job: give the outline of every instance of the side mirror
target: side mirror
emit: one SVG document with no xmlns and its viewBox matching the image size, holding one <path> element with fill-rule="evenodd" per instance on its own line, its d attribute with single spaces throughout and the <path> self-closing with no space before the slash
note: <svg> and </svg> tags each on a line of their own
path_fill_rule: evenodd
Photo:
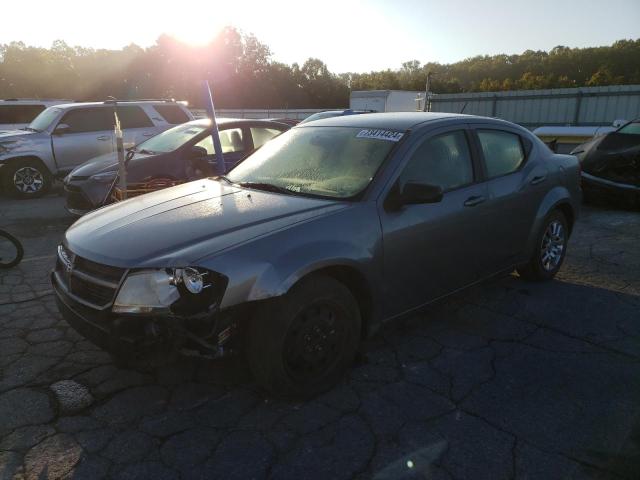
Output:
<svg viewBox="0 0 640 480">
<path fill-rule="evenodd" d="M 207 150 L 205 148 L 198 146 L 193 146 L 190 151 L 189 154 L 189 158 L 191 159 L 202 158 L 207 156 L 208 154 Z"/>
<path fill-rule="evenodd" d="M 404 186 L 400 194 L 400 197 L 402 204 L 413 204 L 436 203 L 440 202 L 443 197 L 443 190 L 440 186 L 413 182 L 407 182 Z"/>
<path fill-rule="evenodd" d="M 72 132 L 71 131 L 71 127 L 67 124 L 63 123 L 59 123 L 56 127 L 53 133 L 57 135 L 61 135 Z"/>
</svg>

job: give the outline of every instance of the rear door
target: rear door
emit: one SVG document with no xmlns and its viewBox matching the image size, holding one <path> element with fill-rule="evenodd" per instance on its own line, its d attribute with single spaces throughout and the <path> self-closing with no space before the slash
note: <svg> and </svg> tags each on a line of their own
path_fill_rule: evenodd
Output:
<svg viewBox="0 0 640 480">
<path fill-rule="evenodd" d="M 383 266 L 388 299 L 388 315 L 394 315 L 418 306 L 463 287 L 479 279 L 477 262 L 484 236 L 484 202 L 487 196 L 486 185 L 478 180 L 470 135 L 464 125 L 437 131 L 427 136 L 408 154 L 408 160 L 393 185 L 401 189 L 408 181 L 438 185 L 444 189 L 443 199 L 439 203 L 407 205 L 398 210 L 390 210 L 381 204 L 379 211 L 382 226 L 384 255 Z"/>
<path fill-rule="evenodd" d="M 146 113 L 140 106 L 130 105 L 118 105 L 117 110 L 123 132 L 123 142 L 125 148 L 132 147 L 144 141 L 160 132 L 160 129 L 156 127 Z"/>
<path fill-rule="evenodd" d="M 99 107 L 88 107 L 70 110 L 63 115 L 57 125 L 65 124 L 69 125 L 69 129 L 63 133 L 52 133 L 52 141 L 55 158 L 59 169 L 66 170 L 82 163 L 94 157 L 114 150 L 113 128 L 114 122 L 111 108 Z"/>
<path fill-rule="evenodd" d="M 523 253 L 538 207 L 549 187 L 549 172 L 542 162 L 530 157 L 533 144 L 516 129 L 481 124 L 474 126 L 473 130 L 480 154 L 488 188 L 487 211 L 487 225 L 491 233 L 492 249 L 487 250 L 482 268 L 485 276 L 506 268 L 512 267 Z"/>
</svg>

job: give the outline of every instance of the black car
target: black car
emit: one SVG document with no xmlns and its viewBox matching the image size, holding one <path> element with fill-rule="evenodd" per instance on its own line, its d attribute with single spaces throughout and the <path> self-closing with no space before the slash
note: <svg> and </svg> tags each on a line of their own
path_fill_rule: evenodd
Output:
<svg viewBox="0 0 640 480">
<path fill-rule="evenodd" d="M 579 158 L 582 168 L 582 186 L 586 200 L 604 197 L 622 200 L 631 205 L 640 206 L 640 119 L 636 119 L 624 125 L 617 130 L 595 138 L 575 148 L 571 153 Z"/>
<path fill-rule="evenodd" d="M 129 150 L 127 166 L 127 184 L 140 186 L 148 185 L 155 189 L 164 185 L 168 186 L 209 176 L 215 175 L 214 163 L 216 159 L 213 143 L 211 123 L 208 118 L 185 123 L 165 131 L 145 141 Z M 113 188 L 117 181 L 118 169 L 117 153 L 112 152 L 94 158 L 74 169 L 64 180 L 67 209 L 78 216 L 111 202 Z M 245 119 L 218 119 L 218 125 L 226 172 L 270 139 L 291 128 L 286 124 L 267 120 Z"/>
</svg>

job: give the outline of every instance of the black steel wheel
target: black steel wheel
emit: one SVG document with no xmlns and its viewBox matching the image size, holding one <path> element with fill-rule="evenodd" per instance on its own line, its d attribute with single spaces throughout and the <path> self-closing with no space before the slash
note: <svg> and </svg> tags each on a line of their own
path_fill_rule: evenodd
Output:
<svg viewBox="0 0 640 480">
<path fill-rule="evenodd" d="M 249 324 L 246 351 L 250 366 L 258 382 L 274 394 L 282 397 L 308 398 L 327 390 L 336 384 L 353 361 L 359 345 L 361 330 L 361 318 L 357 302 L 347 287 L 335 279 L 321 275 L 312 275 L 293 287 L 287 295 L 257 308 Z"/>
</svg>

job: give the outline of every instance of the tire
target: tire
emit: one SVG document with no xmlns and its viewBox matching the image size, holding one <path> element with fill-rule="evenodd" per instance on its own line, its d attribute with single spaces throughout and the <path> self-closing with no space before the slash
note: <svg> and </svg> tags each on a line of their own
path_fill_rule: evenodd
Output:
<svg viewBox="0 0 640 480">
<path fill-rule="evenodd" d="M 346 286 L 333 278 L 322 275 L 312 275 L 298 283 L 284 296 L 259 306 L 250 320 L 247 336 L 246 353 L 249 365 L 257 381 L 275 396 L 302 399 L 310 398 L 331 388 L 341 379 L 345 371 L 354 361 L 359 344 L 361 332 L 361 317 L 357 301 Z"/>
<path fill-rule="evenodd" d="M 565 257 L 566 253 L 569 230 L 566 218 L 560 210 L 555 210 L 546 217 L 541 229 L 537 236 L 534 251 L 531 258 L 527 264 L 520 266 L 517 270 L 520 276 L 526 280 L 533 281 L 544 281 L 551 280 L 557 273 L 561 267 Z M 544 255 L 550 255 L 548 258 Z"/>
<path fill-rule="evenodd" d="M 3 170 L 3 179 L 5 191 L 11 196 L 24 199 L 29 198 L 38 198 L 45 194 L 50 190 L 52 183 L 52 177 L 49 171 L 40 161 L 33 159 L 26 159 L 9 163 Z"/>
<path fill-rule="evenodd" d="M 7 232 L 0 230 L 0 269 L 6 269 L 11 268 L 19 264 L 23 257 L 24 251 L 21 243 L 14 237 Z"/>
</svg>

